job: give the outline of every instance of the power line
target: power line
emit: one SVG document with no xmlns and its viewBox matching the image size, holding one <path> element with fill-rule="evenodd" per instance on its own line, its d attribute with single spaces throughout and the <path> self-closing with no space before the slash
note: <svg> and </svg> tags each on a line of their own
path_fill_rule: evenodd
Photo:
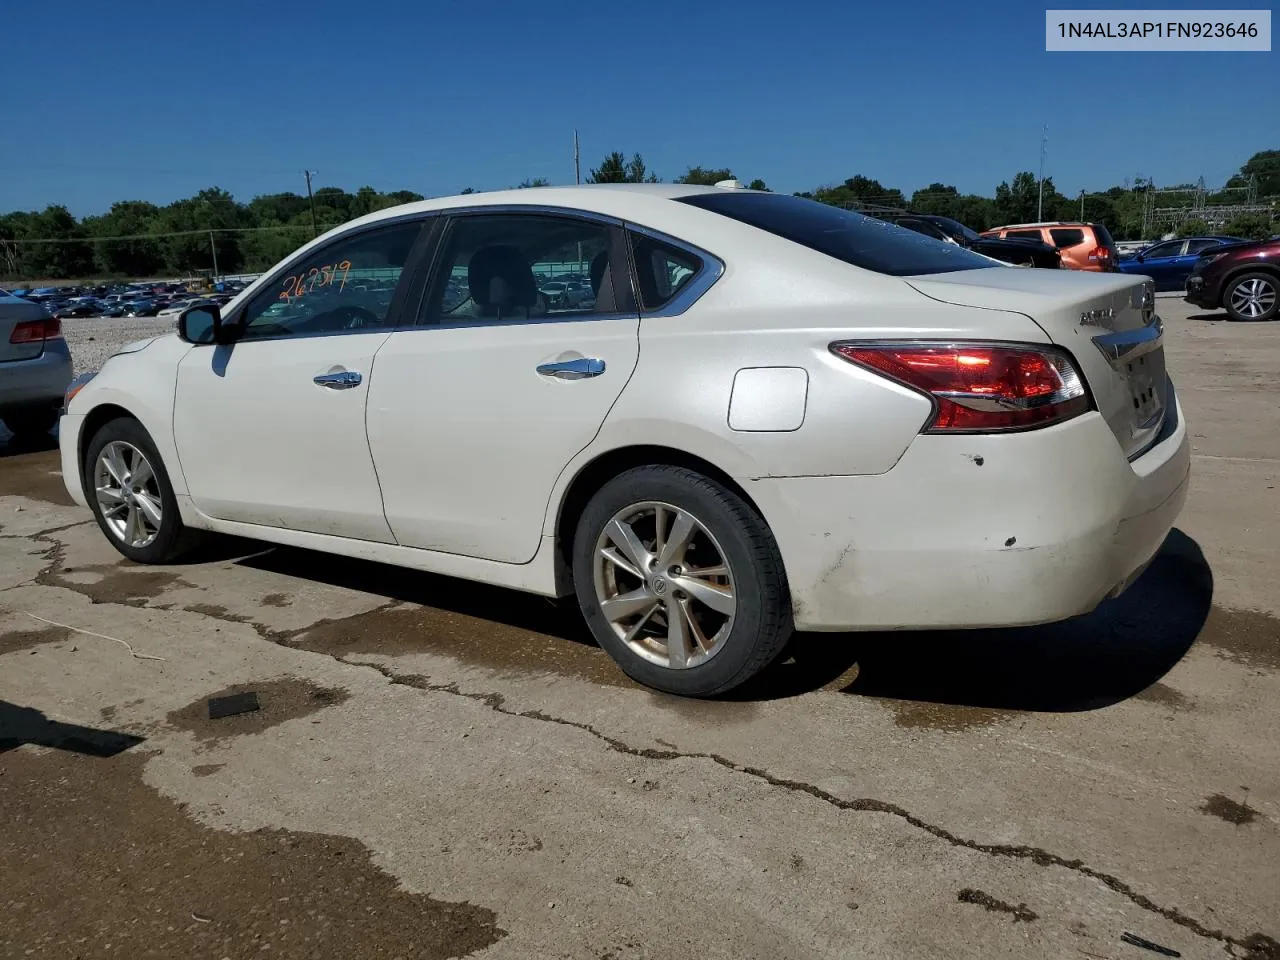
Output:
<svg viewBox="0 0 1280 960">
<path fill-rule="evenodd" d="M 141 240 L 154 240 L 184 236 L 233 233 L 274 232 L 293 230 L 307 230 L 306 225 L 276 225 L 278 226 L 199 229 L 158 233 L 123 235 L 56 238 L 38 238 L 0 237 L 0 242 L 18 244 L 94 243 L 108 241 Z M 320 224 L 326 230 L 340 225 L 342 223 Z"/>
</svg>

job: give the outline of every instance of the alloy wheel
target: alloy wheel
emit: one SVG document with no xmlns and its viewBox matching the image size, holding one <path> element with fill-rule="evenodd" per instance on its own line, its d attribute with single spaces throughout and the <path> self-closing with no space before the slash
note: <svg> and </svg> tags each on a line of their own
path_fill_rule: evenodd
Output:
<svg viewBox="0 0 1280 960">
<path fill-rule="evenodd" d="M 1275 306 L 1277 298 L 1277 287 L 1265 278 L 1255 277 L 1241 282 L 1232 289 L 1230 296 L 1230 304 L 1233 311 L 1242 316 L 1254 319 L 1262 317 Z"/>
<path fill-rule="evenodd" d="M 125 545 L 134 548 L 143 548 L 151 544 L 159 534 L 163 517 L 161 492 L 154 468 L 141 450 L 126 441 L 116 440 L 105 445 L 99 453 L 94 470 L 95 495 L 103 520 L 113 535 Z"/>
<path fill-rule="evenodd" d="M 705 662 L 721 650 L 732 629 L 737 606 L 733 575 L 722 549 L 705 525 L 688 511 L 664 502 L 649 501 L 631 505 L 613 515 L 596 542 L 593 569 L 596 598 L 604 617 L 619 638 L 636 654 L 659 666 L 685 670 Z"/>
</svg>

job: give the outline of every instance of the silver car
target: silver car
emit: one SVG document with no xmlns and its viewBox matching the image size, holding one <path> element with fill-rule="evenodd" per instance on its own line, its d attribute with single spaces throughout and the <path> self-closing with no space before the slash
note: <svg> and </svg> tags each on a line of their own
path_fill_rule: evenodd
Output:
<svg viewBox="0 0 1280 960">
<path fill-rule="evenodd" d="M 61 334 L 61 325 L 42 305 L 18 298 L 0 289 L 0 419 L 18 439 L 29 439 L 47 433 L 56 423 L 73 370 L 69 349 Z"/>
</svg>

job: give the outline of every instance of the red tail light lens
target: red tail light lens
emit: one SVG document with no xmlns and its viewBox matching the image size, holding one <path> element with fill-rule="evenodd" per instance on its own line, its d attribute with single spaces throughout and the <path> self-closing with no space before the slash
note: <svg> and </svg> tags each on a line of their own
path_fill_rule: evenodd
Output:
<svg viewBox="0 0 1280 960">
<path fill-rule="evenodd" d="M 929 433 L 964 433 L 1021 430 L 1062 422 L 1089 410 L 1092 406 L 1081 376 L 1066 353 L 1050 347 L 940 343 L 897 344 L 842 342 L 830 345 L 834 354 L 926 394 L 935 402 L 935 414 L 923 431 Z"/>
<path fill-rule="evenodd" d="M 22 322 L 15 325 L 10 337 L 10 344 L 23 344 L 41 342 L 61 335 L 61 322 L 53 317 L 39 320 Z"/>
<path fill-rule="evenodd" d="M 1090 252 L 1089 257 L 1090 262 L 1096 262 L 1101 266 L 1105 268 L 1112 266 L 1113 262 L 1112 252 L 1109 248 L 1102 246 L 1097 246 Z"/>
</svg>

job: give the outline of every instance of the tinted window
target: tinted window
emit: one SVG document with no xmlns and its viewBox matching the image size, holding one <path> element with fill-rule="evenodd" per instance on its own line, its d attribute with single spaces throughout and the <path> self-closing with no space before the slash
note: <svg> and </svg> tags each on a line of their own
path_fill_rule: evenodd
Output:
<svg viewBox="0 0 1280 960">
<path fill-rule="evenodd" d="M 629 231 L 641 308 L 647 311 L 657 310 L 666 305 L 700 273 L 704 266 L 702 259 L 688 251 L 643 234 Z"/>
<path fill-rule="evenodd" d="M 1105 225 L 1098 223 L 1090 225 L 1094 233 L 1098 245 L 1114 249 L 1115 245 L 1113 239 Z"/>
<path fill-rule="evenodd" d="M 1083 229 L 1067 228 L 1052 228 L 1050 232 L 1054 245 L 1060 249 L 1076 246 L 1085 242 L 1085 235 Z"/>
<path fill-rule="evenodd" d="M 1006 232 L 1005 237 L 1016 239 L 1027 239 L 1041 241 L 1043 240 L 1042 232 L 1038 229 L 1029 229 L 1025 230 L 1010 230 Z"/>
<path fill-rule="evenodd" d="M 1186 253 L 1189 255 L 1197 254 L 1210 248 L 1220 245 L 1221 241 L 1214 239 L 1197 239 L 1188 241 L 1188 245 Z"/>
<path fill-rule="evenodd" d="M 894 222 L 903 227 L 932 238 L 945 240 L 947 234 L 939 227 L 932 222 L 914 218 L 901 218 Z"/>
<path fill-rule="evenodd" d="M 951 218 L 938 216 L 933 218 L 933 222 L 956 239 L 963 239 L 967 241 L 973 241 L 979 239 L 979 234 L 974 230 Z"/>
<path fill-rule="evenodd" d="M 428 302 L 427 319 L 431 323 L 523 321 L 616 312 L 610 265 L 611 227 L 574 218 L 524 214 L 503 214 L 460 217 L 449 228 Z M 565 278 L 571 275 L 590 275 L 591 285 L 570 284 Z"/>
<path fill-rule="evenodd" d="M 774 234 L 850 264 L 887 275 L 906 276 L 993 267 L 991 260 L 954 245 L 925 237 L 894 225 L 807 199 L 778 194 L 726 192 L 703 194 L 682 198 L 682 202 L 707 209 Z"/>
<path fill-rule="evenodd" d="M 1148 249 L 1144 254 L 1144 259 L 1150 259 L 1176 256 L 1180 254 L 1183 243 L 1181 240 L 1177 240 L 1158 244 Z"/>
<path fill-rule="evenodd" d="M 391 300 L 414 243 L 422 227 L 421 222 L 409 222 L 361 233 L 333 242 L 287 270 L 254 298 L 244 313 L 242 339 L 251 339 L 373 330 L 396 325 L 396 318 L 388 316 Z"/>
</svg>

